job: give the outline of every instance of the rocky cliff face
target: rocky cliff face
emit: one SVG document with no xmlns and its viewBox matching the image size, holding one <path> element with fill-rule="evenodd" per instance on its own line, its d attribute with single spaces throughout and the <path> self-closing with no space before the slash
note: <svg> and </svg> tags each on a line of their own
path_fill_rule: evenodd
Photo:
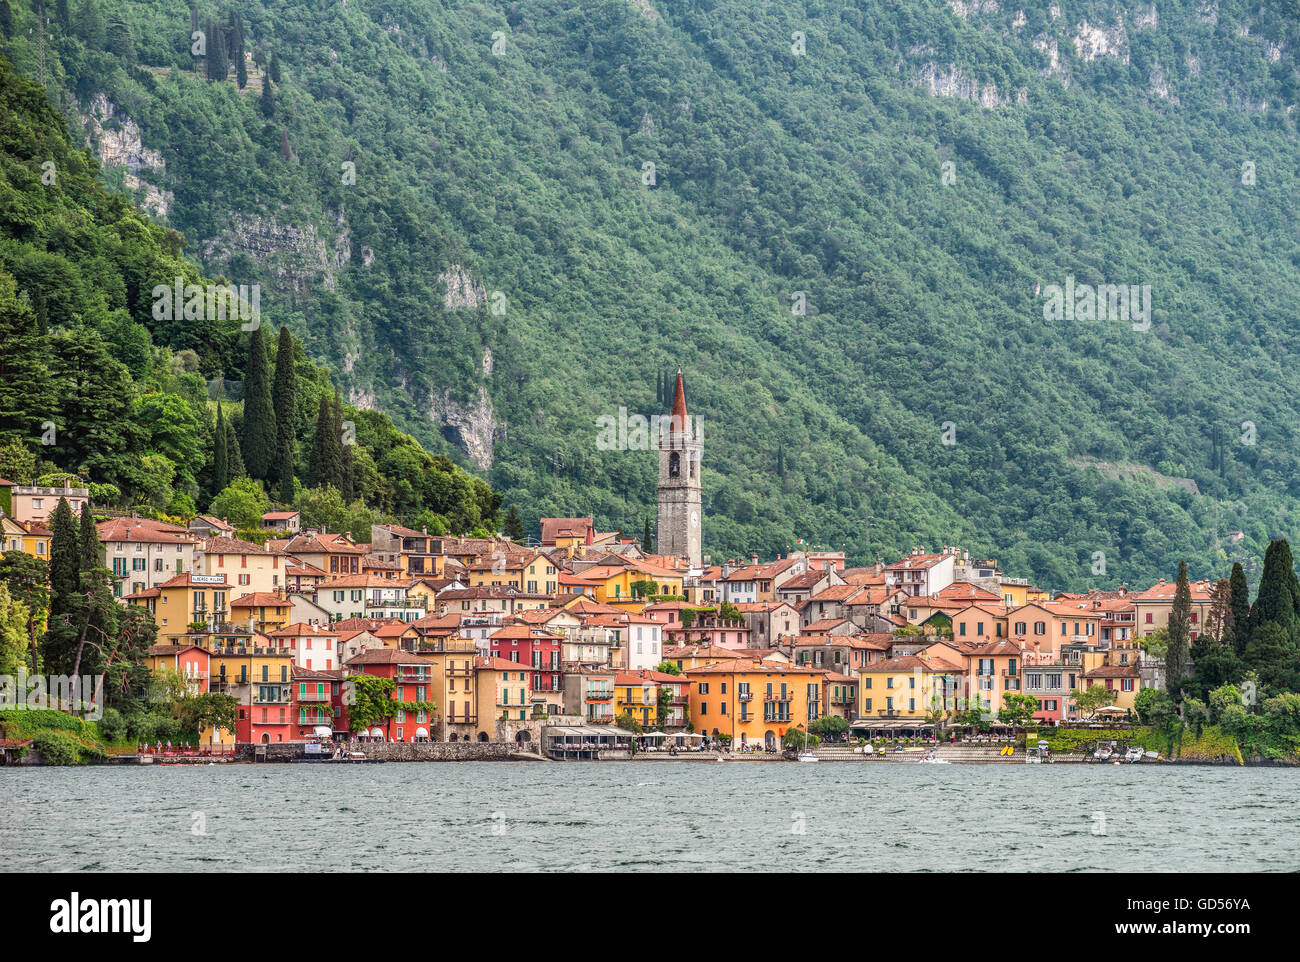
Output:
<svg viewBox="0 0 1300 962">
<path fill-rule="evenodd" d="M 201 257 L 210 269 L 221 271 L 235 254 L 244 253 L 252 258 L 268 273 L 277 289 L 299 291 L 318 286 L 331 291 L 336 289 L 336 275 L 351 259 L 352 252 L 349 228 L 340 213 L 335 234 L 328 244 L 313 224 L 297 225 L 280 222 L 275 215 L 268 217 L 235 214 L 230 226 L 215 237 L 202 242 L 200 246 Z"/>
<path fill-rule="evenodd" d="M 109 100 L 105 94 L 99 93 L 83 108 L 75 101 L 78 116 L 86 133 L 89 146 L 105 168 L 122 168 L 125 187 L 137 194 L 142 208 L 153 217 L 166 220 L 173 198 L 172 192 L 162 189 L 140 175 L 148 171 L 151 177 L 161 181 L 165 173 L 165 162 L 160 152 L 145 147 L 142 142 L 140 127 L 132 118 Z"/>
</svg>

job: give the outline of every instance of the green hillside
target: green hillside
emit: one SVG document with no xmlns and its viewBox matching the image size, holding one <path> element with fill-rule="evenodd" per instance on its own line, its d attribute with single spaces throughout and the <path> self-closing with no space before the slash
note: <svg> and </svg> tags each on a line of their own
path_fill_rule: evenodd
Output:
<svg viewBox="0 0 1300 962">
<path fill-rule="evenodd" d="M 1297 537 L 1296 303 L 1300 300 L 1296 114 L 1300 17 L 1295 3 L 1126 3 L 630 2 L 437 3 L 429 0 L 209 3 L 51 2 L 43 46 L 30 3 L 9 0 L 4 54 L 80 122 L 102 93 L 113 108 L 93 134 L 112 180 L 181 231 L 208 272 L 264 286 L 263 308 L 335 374 L 353 405 L 378 407 L 423 441 L 487 477 L 531 526 L 539 515 L 595 511 L 601 524 L 637 532 L 654 507 L 653 454 L 597 449 L 597 417 L 660 411 L 659 378 L 681 361 L 693 412 L 705 420 L 706 551 L 786 551 L 800 538 L 867 557 L 956 540 L 1054 588 L 1171 577 L 1176 558 L 1188 557 L 1194 577 L 1225 573 L 1228 558 L 1258 558 L 1270 535 Z M 1150 286 L 1151 321 L 1046 319 L 1048 287 L 1076 283 Z M 219 54 L 242 45 L 249 55 L 244 89 Z M 209 353 L 204 376 L 239 376 L 230 357 Z M 190 53 L 194 27 L 214 41 L 200 60 Z"/>
<path fill-rule="evenodd" d="M 70 142 L 63 122 L 38 85 L 16 74 L 0 59 L 0 472 L 13 483 L 57 483 L 69 472 L 89 478 L 96 508 L 142 511 L 181 520 L 208 508 L 241 527 L 256 528 L 275 494 L 310 518 L 368 539 L 370 523 L 393 518 L 439 528 L 497 530 L 500 495 L 441 456 L 432 456 L 382 414 L 337 404 L 328 371 L 312 362 L 283 334 L 265 347 L 266 327 L 234 319 L 158 319 L 153 310 L 155 288 L 212 283 L 180 254 L 181 236 L 145 218 L 127 201 L 98 182 L 99 166 L 88 151 Z M 282 484 L 261 486 L 266 474 L 245 473 L 247 405 L 231 397 L 238 387 L 246 399 L 257 392 L 236 381 L 214 392 L 203 372 L 242 374 L 255 345 L 276 364 L 275 396 L 293 399 L 273 409 L 269 370 L 262 372 L 271 444 L 282 419 L 290 445 Z M 339 461 L 336 483 L 328 488 L 320 479 L 321 411 Z M 281 378 L 295 389 L 281 396 Z"/>
</svg>

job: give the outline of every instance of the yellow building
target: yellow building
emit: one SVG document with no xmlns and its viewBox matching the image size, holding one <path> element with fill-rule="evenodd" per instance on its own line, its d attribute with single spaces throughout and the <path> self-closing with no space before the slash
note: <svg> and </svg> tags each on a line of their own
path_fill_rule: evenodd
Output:
<svg viewBox="0 0 1300 962">
<path fill-rule="evenodd" d="M 928 712 L 938 709 L 949 712 L 959 710 L 958 700 L 963 668 L 935 656 L 907 655 L 868 664 L 858 669 L 859 718 L 900 718 L 924 720 Z"/>
<path fill-rule="evenodd" d="M 476 647 L 473 639 L 456 636 L 423 639 L 419 652 L 432 667 L 428 698 L 438 707 L 433 732 L 435 738 L 452 741 L 477 739 L 480 730 L 479 697 L 477 692 L 475 667 Z"/>
<path fill-rule="evenodd" d="M 478 657 L 474 659 L 477 702 L 478 741 L 494 740 L 496 736 L 496 723 L 498 719 L 527 720 L 532 712 L 528 666 L 497 657 Z"/>
<path fill-rule="evenodd" d="M 582 578 L 596 584 L 595 597 L 598 602 L 618 606 L 627 611 L 630 605 L 639 611 L 644 602 L 644 596 L 638 596 L 632 587 L 637 583 L 652 582 L 655 587 L 649 594 L 680 596 L 682 592 L 682 573 L 642 562 L 625 565 L 597 565 L 580 572 Z"/>
<path fill-rule="evenodd" d="M 686 670 L 685 675 L 692 684 L 689 692 L 690 720 L 696 731 L 704 734 L 730 736 L 734 747 L 760 746 L 770 749 L 779 749 L 782 736 L 791 729 L 817 719 L 821 713 L 821 693 L 825 673 L 820 670 L 747 658 L 738 658 Z"/>
<path fill-rule="evenodd" d="M 201 574 L 211 576 L 224 575 L 227 579 L 230 602 L 244 595 L 256 593 L 273 593 L 285 586 L 285 559 L 280 553 L 268 550 L 256 544 L 232 538 L 216 537 L 203 542 L 195 560 L 195 566 Z"/>
<path fill-rule="evenodd" d="M 149 610 L 162 636 L 186 631 L 189 625 L 201 623 L 213 626 L 224 626 L 232 622 L 229 594 L 229 585 L 224 575 L 203 575 L 187 573 L 177 575 L 158 586 L 125 596 L 123 600 L 144 606 Z"/>
</svg>

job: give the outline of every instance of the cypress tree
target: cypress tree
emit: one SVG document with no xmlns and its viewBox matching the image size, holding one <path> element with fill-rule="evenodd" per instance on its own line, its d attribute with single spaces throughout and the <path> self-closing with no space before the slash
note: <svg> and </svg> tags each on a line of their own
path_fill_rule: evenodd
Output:
<svg viewBox="0 0 1300 962">
<path fill-rule="evenodd" d="M 230 482 L 228 444 L 228 428 L 223 416 L 223 407 L 218 401 L 216 427 L 214 433 L 213 472 L 212 481 L 212 492 L 214 496 L 226 488 Z"/>
<path fill-rule="evenodd" d="M 249 475 L 255 479 L 264 480 L 270 472 L 276 453 L 276 418 L 272 402 L 269 367 L 261 325 L 253 330 L 244 387 L 244 406 L 241 441 L 243 463 Z"/>
<path fill-rule="evenodd" d="M 1241 655 L 1244 651 L 1249 637 L 1249 622 L 1250 608 L 1248 584 L 1241 563 L 1233 563 L 1230 580 L 1230 615 L 1233 644 L 1237 654 Z"/>
<path fill-rule="evenodd" d="M 283 446 L 279 449 L 277 473 L 279 478 L 277 493 L 278 500 L 287 505 L 292 505 L 296 492 L 294 482 L 295 478 L 293 457 L 288 448 Z"/>
<path fill-rule="evenodd" d="M 88 500 L 83 506 L 80 514 L 79 529 L 80 550 L 79 559 L 79 571 L 84 572 L 102 567 L 101 552 L 101 546 L 94 521 L 91 512 L 91 506 Z"/>
<path fill-rule="evenodd" d="M 333 410 L 328 398 L 322 394 L 319 404 L 309 470 L 311 484 L 316 487 L 332 486 L 341 490 L 343 469 L 342 460 L 342 448 L 340 436 L 335 426 Z"/>
<path fill-rule="evenodd" d="M 1263 624 L 1271 622 L 1279 624 L 1290 637 L 1293 633 L 1300 596 L 1300 586 L 1297 582 L 1291 550 L 1286 539 L 1278 539 L 1271 542 L 1266 552 L 1263 569 L 1255 602 L 1251 608 L 1249 620 L 1251 634 Z"/>
<path fill-rule="evenodd" d="M 275 110 L 272 85 L 268 80 L 264 80 L 262 91 L 259 101 L 259 105 L 262 115 L 268 119 L 273 118 Z"/>
<path fill-rule="evenodd" d="M 503 534 L 509 539 L 515 541 L 521 540 L 524 536 L 524 531 L 522 522 L 517 512 L 516 508 L 512 505 L 508 510 L 506 517 L 503 524 Z"/>
<path fill-rule="evenodd" d="M 281 81 L 281 73 L 277 54 L 272 52 L 270 59 L 268 74 L 273 82 L 278 85 Z"/>
<path fill-rule="evenodd" d="M 276 422 L 277 457 L 274 477 L 283 481 L 282 471 L 286 460 L 289 465 L 290 480 L 292 480 L 292 464 L 296 449 L 296 373 L 293 342 L 288 328 L 281 326 L 279 334 L 272 399 Z"/>
<path fill-rule="evenodd" d="M 652 541 L 651 528 L 648 516 L 643 518 L 643 529 L 642 548 L 644 552 L 648 554 L 653 552 L 653 546 Z"/>
<path fill-rule="evenodd" d="M 77 634 L 72 619 L 77 607 L 80 584 L 80 551 L 78 525 L 65 497 L 60 499 L 49 521 L 52 533 L 50 553 L 50 594 L 48 628 L 44 639 L 42 661 L 46 674 L 67 674 L 71 671 Z"/>
<path fill-rule="evenodd" d="M 353 458 L 352 443 L 343 444 L 343 408 L 340 395 L 336 389 L 333 404 L 333 420 L 335 431 L 335 437 L 339 439 L 340 469 L 339 489 L 345 503 L 351 502 L 354 496 L 353 473 Z"/>
<path fill-rule="evenodd" d="M 228 461 L 228 482 L 247 476 L 247 472 L 243 461 L 238 439 L 238 435 L 232 422 L 227 420 L 225 429 L 226 433 L 226 445 Z"/>
<path fill-rule="evenodd" d="M 9 0 L 0 0 L 0 33 L 7 39 L 12 39 L 14 31 L 13 15 Z"/>
<path fill-rule="evenodd" d="M 1169 641 L 1166 656 L 1166 687 L 1171 697 L 1176 700 L 1180 699 L 1182 686 L 1187 669 L 1191 624 L 1191 596 L 1186 561 L 1180 561 L 1176 590 L 1168 626 Z"/>
</svg>

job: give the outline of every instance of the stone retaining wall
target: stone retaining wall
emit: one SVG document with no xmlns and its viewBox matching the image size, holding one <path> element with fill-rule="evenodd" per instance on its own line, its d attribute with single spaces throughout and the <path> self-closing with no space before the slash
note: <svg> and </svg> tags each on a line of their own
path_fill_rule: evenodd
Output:
<svg viewBox="0 0 1300 962">
<path fill-rule="evenodd" d="M 521 756 L 520 749 L 513 744 L 486 742 L 459 741 L 411 743 L 406 742 L 364 743 L 357 747 L 368 760 L 385 761 L 473 761 L 506 760 Z M 240 744 L 236 754 L 240 761 L 258 762 L 283 762 L 307 757 L 302 743 L 277 743 L 266 745 Z"/>
</svg>

